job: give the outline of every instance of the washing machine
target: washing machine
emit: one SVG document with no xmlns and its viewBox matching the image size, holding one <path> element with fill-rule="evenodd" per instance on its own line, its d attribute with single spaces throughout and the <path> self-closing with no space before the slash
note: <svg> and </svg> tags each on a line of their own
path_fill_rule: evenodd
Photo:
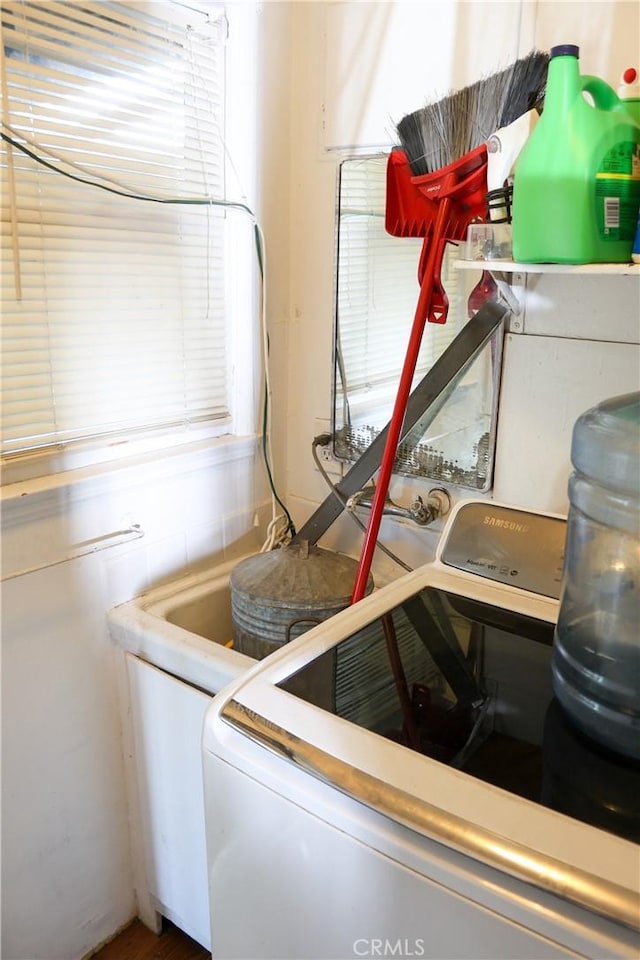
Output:
<svg viewBox="0 0 640 960">
<path fill-rule="evenodd" d="M 592 745 L 570 724 L 552 695 L 550 656 L 559 602 L 566 520 L 484 500 L 461 501 L 451 514 L 434 561 L 402 577 L 328 620 L 262 661 L 214 698 L 205 718 L 203 749 L 212 954 L 217 959 L 328 960 L 369 957 L 537 960 L 553 957 L 635 958 L 640 954 L 640 772 L 633 765 Z"/>
</svg>

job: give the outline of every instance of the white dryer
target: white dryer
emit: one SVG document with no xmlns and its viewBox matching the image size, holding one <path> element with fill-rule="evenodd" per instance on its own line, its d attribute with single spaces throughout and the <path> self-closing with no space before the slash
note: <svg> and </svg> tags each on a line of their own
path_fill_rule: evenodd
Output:
<svg viewBox="0 0 640 960">
<path fill-rule="evenodd" d="M 612 757 L 597 752 L 568 725 L 552 695 L 549 657 L 557 615 L 565 520 L 483 501 L 460 503 L 450 518 L 435 561 L 403 577 L 310 631 L 254 667 L 215 698 L 204 723 L 204 775 L 213 957 L 223 958 L 315 958 L 412 957 L 534 960 L 553 957 L 636 958 L 640 952 L 640 858 L 639 771 Z M 310 677 L 316 677 L 313 696 L 308 694 Z"/>
</svg>

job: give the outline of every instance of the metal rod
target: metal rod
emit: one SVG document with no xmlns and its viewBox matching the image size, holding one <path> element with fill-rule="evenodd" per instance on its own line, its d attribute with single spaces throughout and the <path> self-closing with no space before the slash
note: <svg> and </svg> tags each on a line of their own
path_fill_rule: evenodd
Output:
<svg viewBox="0 0 640 960">
<path fill-rule="evenodd" d="M 423 800 L 328 753 L 231 698 L 222 708 L 221 719 L 248 737 L 304 771 L 389 819 L 466 856 L 555 896 L 636 930 L 640 930 L 640 900 L 638 893 L 510 839 Z"/>
<path fill-rule="evenodd" d="M 137 523 L 124 530 L 119 530 L 82 542 L 73 545 L 74 549 L 68 554 L 62 557 L 17 570 L 0 578 L 3 582 L 69 562 L 84 556 L 91 554 L 144 537 L 144 532 Z"/>
<path fill-rule="evenodd" d="M 434 417 L 438 409 L 438 401 L 454 379 L 469 366 L 479 352 L 500 327 L 510 310 L 505 304 L 489 301 L 467 323 L 411 393 L 402 426 L 400 440 L 404 440 L 419 421 L 423 421 L 426 427 L 429 421 L 424 415 L 428 412 Z M 311 544 L 316 544 L 343 511 L 349 498 L 362 489 L 378 469 L 384 450 L 389 429 L 388 423 L 317 509 L 298 531 L 292 542 L 307 541 Z"/>
</svg>

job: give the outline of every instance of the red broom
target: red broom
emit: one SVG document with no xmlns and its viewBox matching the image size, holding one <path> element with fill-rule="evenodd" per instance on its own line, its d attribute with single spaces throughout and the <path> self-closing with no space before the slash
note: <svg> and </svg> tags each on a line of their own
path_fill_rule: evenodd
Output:
<svg viewBox="0 0 640 960">
<path fill-rule="evenodd" d="M 546 80 L 548 56 L 542 53 L 532 53 L 506 69 L 405 117 L 396 127 L 404 151 L 394 150 L 390 155 L 387 170 L 386 230 L 395 236 L 420 236 L 424 238 L 418 272 L 420 291 L 364 541 L 362 548 L 351 602 L 355 603 L 364 596 L 421 343 L 426 321 L 445 323 L 448 304 L 440 277 L 444 248 L 447 240 L 461 240 L 473 218 L 485 219 L 487 154 L 485 142 L 495 130 L 507 125 L 529 110 L 540 100 Z"/>
</svg>

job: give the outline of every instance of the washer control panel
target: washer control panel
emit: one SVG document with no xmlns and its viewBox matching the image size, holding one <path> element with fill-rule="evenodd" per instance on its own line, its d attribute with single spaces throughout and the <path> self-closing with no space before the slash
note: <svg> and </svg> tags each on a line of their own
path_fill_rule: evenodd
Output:
<svg viewBox="0 0 640 960">
<path fill-rule="evenodd" d="M 562 579 L 566 530 L 566 519 L 500 505 L 487 501 L 475 501 L 462 505 L 458 510 L 442 548 L 440 559 L 443 564 L 498 582 L 552 598 L 559 599 Z"/>
</svg>

